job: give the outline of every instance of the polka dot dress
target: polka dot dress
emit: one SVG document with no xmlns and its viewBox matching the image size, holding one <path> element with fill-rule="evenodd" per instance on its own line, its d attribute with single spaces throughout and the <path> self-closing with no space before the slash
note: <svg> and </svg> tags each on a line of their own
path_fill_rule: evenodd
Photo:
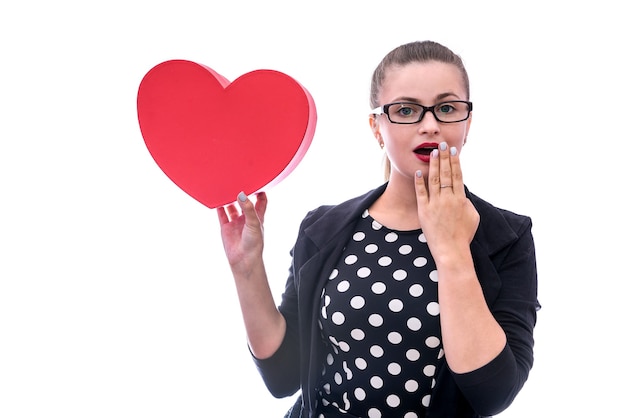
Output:
<svg viewBox="0 0 626 418">
<path fill-rule="evenodd" d="M 317 416 L 321 418 L 357 416 L 370 418 L 393 417 L 414 418 L 423 416 L 428 407 L 437 369 L 443 356 L 437 292 L 437 270 L 421 231 L 393 231 L 379 224 L 365 211 L 337 266 L 332 273 L 323 291 L 320 327 L 328 349 L 320 383 Z"/>
</svg>

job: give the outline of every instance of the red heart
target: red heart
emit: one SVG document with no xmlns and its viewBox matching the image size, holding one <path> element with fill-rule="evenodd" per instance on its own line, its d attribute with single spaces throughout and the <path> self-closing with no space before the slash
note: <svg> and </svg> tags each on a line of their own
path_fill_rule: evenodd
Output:
<svg viewBox="0 0 626 418">
<path fill-rule="evenodd" d="M 146 74 L 140 83 L 137 99 L 139 125 L 147 148 L 161 170 L 181 189 L 207 207 L 214 208 L 232 203 L 240 191 L 250 194 L 276 184 L 289 175 L 299 163 L 308 149 L 314 134 L 317 117 L 314 101 L 308 91 L 290 76 L 273 70 L 256 70 L 243 75 L 231 83 L 209 67 L 185 60 L 170 60 L 157 65 Z"/>
</svg>

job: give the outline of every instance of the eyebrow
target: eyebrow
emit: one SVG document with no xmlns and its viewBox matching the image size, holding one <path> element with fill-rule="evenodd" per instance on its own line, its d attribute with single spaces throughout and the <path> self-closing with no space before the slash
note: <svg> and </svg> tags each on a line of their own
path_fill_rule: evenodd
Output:
<svg viewBox="0 0 626 418">
<path fill-rule="evenodd" d="M 459 99 L 461 99 L 458 95 L 452 92 L 445 92 L 447 93 L 442 93 L 437 95 L 435 99 L 437 101 L 439 101 L 447 98 L 452 97 Z M 403 102 L 403 101 L 416 103 L 420 104 L 420 100 L 413 97 L 403 96 L 395 99 L 394 102 Z"/>
</svg>

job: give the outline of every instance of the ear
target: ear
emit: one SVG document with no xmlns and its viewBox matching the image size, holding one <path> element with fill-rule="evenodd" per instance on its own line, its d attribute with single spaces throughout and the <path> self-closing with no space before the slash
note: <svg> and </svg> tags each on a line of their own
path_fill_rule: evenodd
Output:
<svg viewBox="0 0 626 418">
<path fill-rule="evenodd" d="M 376 116 L 376 115 L 371 114 L 370 116 L 369 114 L 369 124 L 372 131 L 374 135 L 377 139 L 380 137 L 380 125 Z"/>
<path fill-rule="evenodd" d="M 376 115 L 370 115 L 369 118 L 369 123 L 373 134 L 381 149 L 383 149 L 385 144 L 384 143 L 382 136 L 380 132 L 380 126 L 377 118 Z"/>
</svg>

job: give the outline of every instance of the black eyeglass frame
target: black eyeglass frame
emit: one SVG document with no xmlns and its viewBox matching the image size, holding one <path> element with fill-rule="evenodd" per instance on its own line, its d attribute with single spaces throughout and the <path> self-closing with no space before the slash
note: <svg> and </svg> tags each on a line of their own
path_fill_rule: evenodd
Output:
<svg viewBox="0 0 626 418">
<path fill-rule="evenodd" d="M 376 108 L 371 111 L 371 114 L 378 115 L 385 114 L 390 123 L 399 124 L 415 124 L 421 122 L 427 112 L 431 112 L 436 120 L 441 123 L 456 123 L 464 121 L 468 119 L 473 109 L 473 104 L 471 101 L 455 100 L 451 100 L 438 103 L 432 106 L 424 106 L 418 103 L 410 102 L 395 102 L 383 105 Z M 413 122 L 401 122 L 393 121 L 389 115 L 389 107 L 398 104 L 416 105 L 422 108 L 422 112 L 417 121 Z M 448 103 L 463 103 L 468 106 L 467 115 L 465 118 L 454 121 L 443 121 L 438 118 L 435 112 L 435 108 L 443 104 L 447 104 Z"/>
</svg>

